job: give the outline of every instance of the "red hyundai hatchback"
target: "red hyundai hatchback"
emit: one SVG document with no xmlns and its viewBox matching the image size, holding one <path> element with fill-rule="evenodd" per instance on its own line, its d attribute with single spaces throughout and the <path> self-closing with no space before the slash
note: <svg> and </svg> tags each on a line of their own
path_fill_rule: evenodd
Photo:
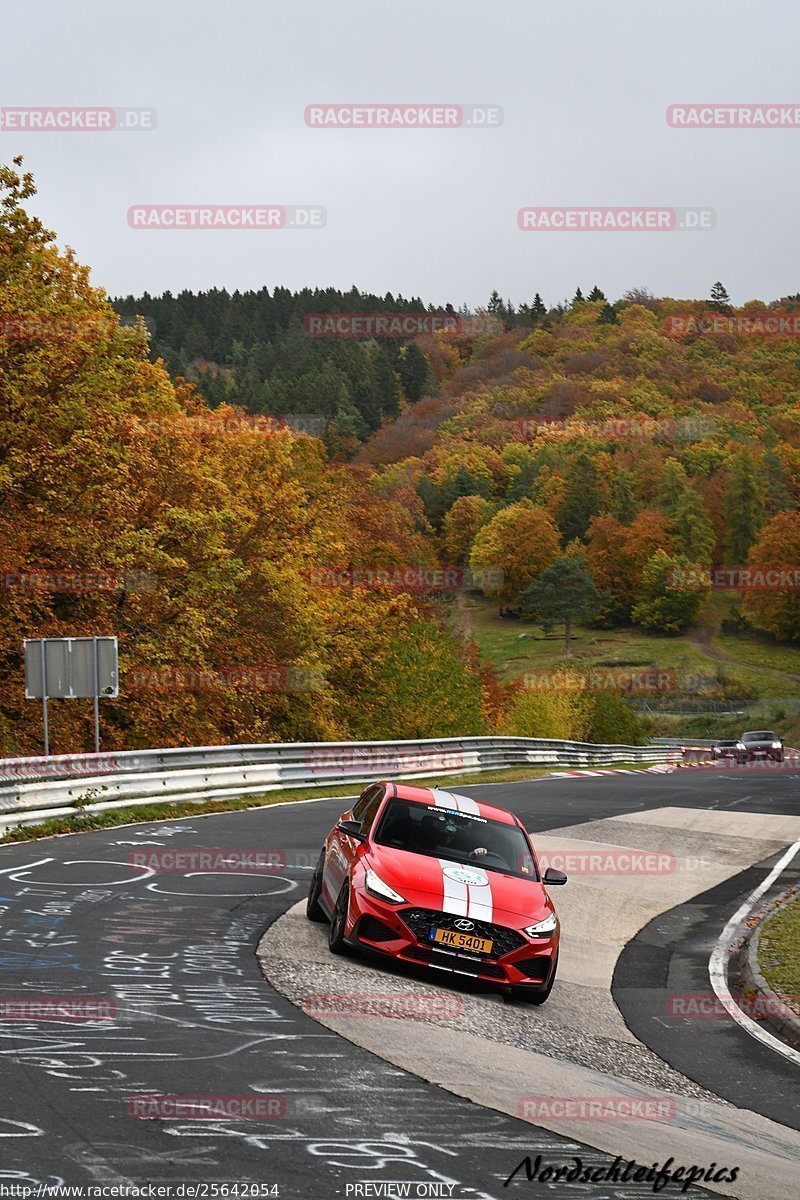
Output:
<svg viewBox="0 0 800 1200">
<path fill-rule="evenodd" d="M 311 921 L 330 921 L 329 946 L 334 954 L 356 947 L 411 963 L 497 983 L 540 1005 L 551 993 L 558 962 L 559 922 L 545 886 L 565 884 L 567 876 L 551 867 L 541 876 L 534 849 L 522 824 L 511 812 L 442 790 L 385 782 L 368 786 L 351 810 L 343 814 L 327 838 L 312 877 L 306 912 Z"/>
</svg>

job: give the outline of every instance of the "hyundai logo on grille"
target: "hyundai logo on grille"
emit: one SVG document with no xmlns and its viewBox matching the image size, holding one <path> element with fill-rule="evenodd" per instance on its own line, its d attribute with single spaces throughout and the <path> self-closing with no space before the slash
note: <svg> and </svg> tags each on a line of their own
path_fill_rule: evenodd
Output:
<svg viewBox="0 0 800 1200">
<path fill-rule="evenodd" d="M 467 932 L 474 929 L 474 922 L 464 919 L 459 919 L 454 922 L 455 928 L 460 931 Z"/>
</svg>

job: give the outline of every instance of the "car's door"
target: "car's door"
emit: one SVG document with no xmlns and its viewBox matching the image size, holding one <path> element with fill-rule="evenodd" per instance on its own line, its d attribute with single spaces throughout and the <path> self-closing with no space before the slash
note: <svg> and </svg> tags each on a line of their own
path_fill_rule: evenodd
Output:
<svg viewBox="0 0 800 1200">
<path fill-rule="evenodd" d="M 360 842 L 340 831 L 337 824 L 330 836 L 322 886 L 325 902 L 329 908 L 333 906 L 344 882 L 348 875 Z M 383 797 L 383 785 L 373 784 L 365 788 L 351 812 L 343 814 L 340 820 L 349 819 L 362 822 L 362 829 L 367 821 L 370 825 Z"/>
</svg>

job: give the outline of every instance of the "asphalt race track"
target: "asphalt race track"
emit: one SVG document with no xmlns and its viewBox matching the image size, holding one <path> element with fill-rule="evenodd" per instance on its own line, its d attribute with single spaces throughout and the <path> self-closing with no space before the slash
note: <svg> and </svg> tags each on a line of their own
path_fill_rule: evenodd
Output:
<svg viewBox="0 0 800 1200">
<path fill-rule="evenodd" d="M 611 1164 L 608 1154 L 535 1125 L 473 1102 L 419 1078 L 320 1024 L 264 981 L 254 951 L 265 930 L 303 897 L 322 839 L 345 803 L 331 800 L 121 828 L 0 848 L 0 961 L 3 997 L 114 1000 L 114 1018 L 102 1021 L 3 1021 L 0 1025 L 0 1181 L 20 1184 L 267 1183 L 285 1198 L 396 1195 L 403 1183 L 435 1185 L 426 1195 L 474 1198 L 521 1194 L 625 1200 L 654 1195 L 650 1184 L 529 1183 L 521 1172 L 507 1189 L 502 1185 L 527 1153 L 547 1163 Z M 686 993 L 708 991 L 707 957 L 730 914 L 775 861 L 777 843 L 771 833 L 759 863 L 647 923 L 623 949 L 614 969 L 613 995 L 634 1038 L 701 1089 L 790 1129 L 798 1129 L 796 1066 L 766 1049 L 730 1020 L 663 1022 L 664 971 L 677 971 Z M 686 825 L 698 820 L 709 843 L 738 817 L 757 825 L 759 813 L 775 831 L 800 821 L 800 775 L 794 770 L 741 769 L 558 779 L 458 789 L 515 810 L 534 834 L 666 810 L 686 809 Z M 287 866 L 269 874 L 158 873 L 128 864 L 132 851 L 272 849 L 285 855 Z M 271 1119 L 144 1119 L 130 1098 L 151 1096 L 272 1098 L 280 1113 Z M 494 1012 L 522 1021 L 529 1010 L 491 997 Z M 559 1012 L 559 984 L 542 1013 Z M 670 1129 L 664 1125 L 662 1162 L 670 1156 Z M 591 970 L 591 946 L 581 945 L 581 961 Z M 382 991 L 393 985 L 384 971 Z"/>
</svg>

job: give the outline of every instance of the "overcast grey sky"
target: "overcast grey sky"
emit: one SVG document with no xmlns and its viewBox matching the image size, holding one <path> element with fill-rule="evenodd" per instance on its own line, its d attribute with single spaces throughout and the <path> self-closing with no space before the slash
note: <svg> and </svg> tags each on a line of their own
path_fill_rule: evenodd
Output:
<svg viewBox="0 0 800 1200">
<path fill-rule="evenodd" d="M 799 291 L 797 201 L 800 128 L 683 130 L 667 127 L 666 108 L 679 102 L 800 102 L 797 55 L 800 14 L 795 0 L 770 0 L 756 7 L 744 0 L 523 0 L 437 4 L 432 0 L 275 3 L 271 0 L 0 0 L 3 45 L 0 106 L 132 106 L 157 110 L 154 132 L 0 132 L 0 160 L 22 152 L 39 185 L 36 211 L 93 269 L 93 280 L 115 294 L 187 289 L 333 285 L 420 296 L 427 302 L 484 303 L 492 287 L 518 303 L 539 290 L 549 304 L 597 282 L 613 299 L 634 284 L 679 297 L 703 296 L 720 277 L 737 303 Z M 132 204 L 321 204 L 328 217 L 324 230 L 160 230 L 128 228 L 127 213 Z M 503 126 L 490 129 L 312 129 L 304 121 L 305 107 L 315 103 L 445 102 L 502 106 Z M 698 232 L 521 232 L 516 219 L 521 206 L 704 206 L 716 210 L 716 229 Z"/>
</svg>

